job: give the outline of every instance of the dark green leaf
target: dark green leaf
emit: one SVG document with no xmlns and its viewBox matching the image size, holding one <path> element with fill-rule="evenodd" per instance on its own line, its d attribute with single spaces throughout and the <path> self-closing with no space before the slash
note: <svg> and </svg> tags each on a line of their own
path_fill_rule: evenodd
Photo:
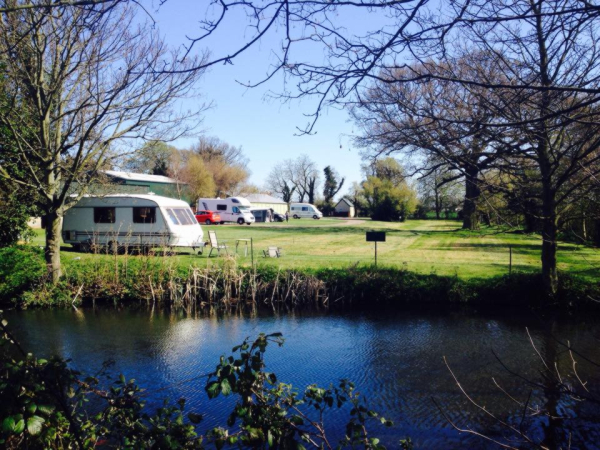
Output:
<svg viewBox="0 0 600 450">
<path fill-rule="evenodd" d="M 195 412 L 191 412 L 187 414 L 189 419 L 193 424 L 197 424 L 201 422 L 202 418 L 203 418 L 201 414 L 193 413 Z"/>
<path fill-rule="evenodd" d="M 207 387 L 206 388 L 209 398 L 214 398 L 218 396 L 220 392 L 220 385 L 218 382 L 214 381 L 210 383 L 209 383 Z"/>
<path fill-rule="evenodd" d="M 31 416 L 27 421 L 27 428 L 28 432 L 32 435 L 36 435 L 40 433 L 42 429 L 42 427 L 45 421 L 42 417 L 38 416 Z"/>
<path fill-rule="evenodd" d="M 302 417 L 298 416 L 292 416 L 290 420 L 295 425 L 303 425 L 304 423 L 304 421 Z"/>
<path fill-rule="evenodd" d="M 267 439 L 269 447 L 273 447 L 273 436 L 270 429 L 269 431 L 268 429 L 267 435 Z"/>
<path fill-rule="evenodd" d="M 39 405 L 38 408 L 38 412 L 39 412 L 45 415 L 49 415 L 54 411 L 55 407 L 51 405 Z"/>
<path fill-rule="evenodd" d="M 4 432 L 9 433 L 13 432 L 13 431 L 15 427 L 15 421 L 13 417 L 9 416 L 4 419 L 2 424 L 2 428 Z"/>
<path fill-rule="evenodd" d="M 220 387 L 221 385 L 221 390 L 222 394 L 226 396 L 230 394 L 231 392 L 231 386 L 228 380 L 227 379 L 223 379 L 221 382 Z"/>
<path fill-rule="evenodd" d="M 22 419 L 16 423 L 14 428 L 13 431 L 15 434 L 19 434 L 23 432 L 25 428 L 25 421 Z"/>
</svg>

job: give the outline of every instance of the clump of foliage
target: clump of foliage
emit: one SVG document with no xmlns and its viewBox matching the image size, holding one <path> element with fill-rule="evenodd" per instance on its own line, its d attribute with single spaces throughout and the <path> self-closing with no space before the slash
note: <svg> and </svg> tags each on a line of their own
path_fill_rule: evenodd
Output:
<svg viewBox="0 0 600 450">
<path fill-rule="evenodd" d="M 374 162 L 369 166 L 363 168 L 367 179 L 361 183 L 362 195 L 367 203 L 370 217 L 374 220 L 383 221 L 403 221 L 414 212 L 417 205 L 417 198 L 415 190 L 407 183 L 403 168 L 397 160 L 388 157 Z"/>
<path fill-rule="evenodd" d="M 391 422 L 368 408 L 363 398 L 356 392 L 352 383 L 343 379 L 337 387 L 321 388 L 311 384 L 302 395 L 288 384 L 278 382 L 276 374 L 265 371 L 264 355 L 269 344 L 284 345 L 281 333 L 260 334 L 256 340 L 247 339 L 233 350 L 234 355 L 221 358 L 215 370 L 209 376 L 206 388 L 209 397 L 235 395 L 237 399 L 226 426 L 213 428 L 201 436 L 197 429 L 203 415 L 192 411 L 185 414 L 185 400 L 181 399 L 175 404 L 165 403 L 153 413 L 149 412 L 141 396 L 142 390 L 133 380 L 128 380 L 122 375 L 106 391 L 100 387 L 99 376 L 85 376 L 69 367 L 68 361 L 57 357 L 48 360 L 38 359 L 23 349 L 10 332 L 0 313 L 0 446 L 6 448 L 91 449 L 100 446 L 125 449 L 148 448 L 172 449 L 213 447 L 303 449 L 305 444 L 320 448 L 332 449 L 324 425 L 324 415 L 348 406 L 350 416 L 345 433 L 337 448 L 347 447 L 380 450 L 385 448 L 378 439 L 368 435 L 367 425 L 377 422 L 390 427 Z M 410 448 L 410 439 L 399 442 L 402 448 Z M 95 404 L 93 411 L 87 406 Z"/>
<path fill-rule="evenodd" d="M 16 191 L 10 192 L 4 192 L 0 189 L 3 198 L 0 201 L 0 248 L 15 245 L 20 240 L 28 240 L 32 237 L 33 233 L 28 224 L 31 214 L 32 209 L 22 194 Z"/>
<path fill-rule="evenodd" d="M 0 298 L 5 299 L 12 299 L 38 285 L 44 277 L 46 270 L 42 251 L 35 248 L 24 246 L 12 246 L 14 247 L 0 248 Z"/>
</svg>

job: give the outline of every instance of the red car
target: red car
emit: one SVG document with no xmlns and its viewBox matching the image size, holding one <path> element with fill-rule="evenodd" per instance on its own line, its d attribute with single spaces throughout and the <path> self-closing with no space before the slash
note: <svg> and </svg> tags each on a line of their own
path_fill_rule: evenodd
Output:
<svg viewBox="0 0 600 450">
<path fill-rule="evenodd" d="M 199 210 L 201 211 L 197 211 L 195 217 L 199 223 L 203 223 L 207 225 L 220 223 L 221 219 L 219 214 L 215 212 L 211 211 L 203 210 Z"/>
</svg>

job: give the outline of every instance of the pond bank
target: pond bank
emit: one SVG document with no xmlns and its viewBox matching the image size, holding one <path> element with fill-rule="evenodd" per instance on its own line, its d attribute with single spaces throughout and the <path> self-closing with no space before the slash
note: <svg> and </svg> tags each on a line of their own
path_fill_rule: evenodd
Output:
<svg viewBox="0 0 600 450">
<path fill-rule="evenodd" d="M 45 268 L 41 252 L 29 247 L 2 249 L 0 268 L 0 298 L 3 303 L 23 308 L 45 306 L 66 306 L 97 302 L 142 304 L 184 309 L 216 312 L 251 311 L 268 310 L 278 312 L 298 310 L 340 311 L 345 310 L 400 309 L 410 307 L 469 305 L 488 308 L 505 308 L 510 306 L 549 307 L 561 309 L 599 309 L 600 287 L 575 276 L 563 274 L 560 279 L 559 293 L 552 301 L 543 295 L 540 276 L 535 274 L 516 274 L 484 279 L 462 279 L 458 277 L 415 273 L 404 269 L 367 266 L 350 266 L 346 268 L 300 269 L 279 269 L 269 266 L 240 267 L 234 259 L 229 259 L 220 267 L 201 268 L 196 266 L 182 267 L 168 258 L 156 257 L 115 258 L 110 260 L 102 258 L 68 262 L 64 267 L 64 277 L 58 285 L 54 286 L 44 281 Z"/>
</svg>

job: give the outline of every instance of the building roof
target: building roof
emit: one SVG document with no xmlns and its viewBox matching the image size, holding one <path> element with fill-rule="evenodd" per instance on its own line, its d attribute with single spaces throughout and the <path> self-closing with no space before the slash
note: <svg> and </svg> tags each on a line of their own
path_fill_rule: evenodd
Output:
<svg viewBox="0 0 600 450">
<path fill-rule="evenodd" d="M 250 194 L 248 195 L 243 195 L 244 197 L 252 203 L 264 203 L 283 204 L 287 204 L 284 201 L 267 194 Z"/>
<path fill-rule="evenodd" d="M 116 171 L 110 170 L 105 170 L 101 172 L 111 177 L 123 180 L 131 181 L 150 182 L 154 183 L 173 184 L 184 184 L 176 180 L 169 177 L 158 175 L 141 174 L 137 173 Z"/>
<path fill-rule="evenodd" d="M 354 207 L 353 203 L 347 199 L 345 198 L 341 198 L 337 203 L 335 206 L 336 208 L 341 202 L 345 202 L 349 207 Z"/>
<path fill-rule="evenodd" d="M 111 194 L 107 195 L 101 195 L 97 196 L 93 195 L 84 195 L 81 200 L 85 200 L 85 203 L 92 202 L 92 203 L 97 201 L 108 204 L 115 204 L 121 199 L 130 199 L 135 203 L 136 200 L 145 200 L 150 201 L 159 206 L 182 207 L 189 207 L 189 204 L 185 201 L 167 197 L 151 194 Z"/>
</svg>

